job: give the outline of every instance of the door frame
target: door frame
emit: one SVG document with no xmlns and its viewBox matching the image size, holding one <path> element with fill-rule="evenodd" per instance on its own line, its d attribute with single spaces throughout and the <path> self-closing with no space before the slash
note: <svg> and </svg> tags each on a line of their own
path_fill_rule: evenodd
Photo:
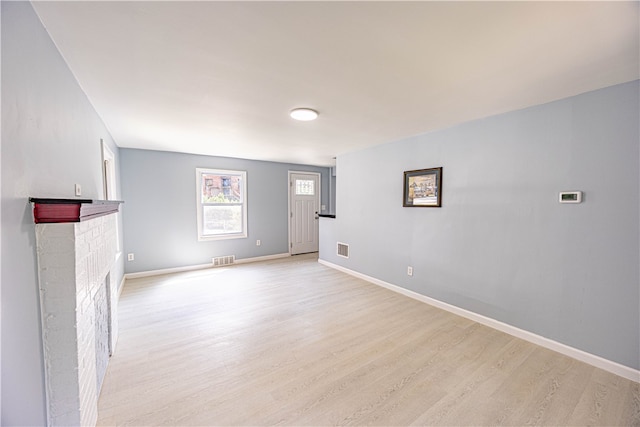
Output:
<svg viewBox="0 0 640 427">
<path fill-rule="evenodd" d="M 103 188 L 103 195 L 105 200 L 118 200 L 118 178 L 114 153 L 101 137 L 100 141 L 101 149 Z M 114 290 L 117 292 L 117 287 L 114 289 L 111 282 L 113 277 L 109 271 L 105 278 L 104 285 L 106 289 L 107 315 L 108 341 L 108 349 L 109 357 L 113 356 L 115 348 L 116 338 L 112 329 L 112 312 L 111 308 L 114 300 L 112 295 Z M 122 254 L 122 249 L 120 241 L 120 216 L 119 213 L 115 215 L 116 253 L 114 263 L 116 263 Z"/>
<path fill-rule="evenodd" d="M 293 243 L 292 238 L 292 221 L 293 209 L 291 195 L 293 184 L 291 175 L 298 174 L 316 175 L 318 179 L 318 186 L 316 194 L 318 213 L 321 213 L 321 204 L 322 174 L 318 172 L 302 171 L 289 170 L 287 177 L 287 186 L 288 208 L 287 218 L 288 222 L 288 251 L 289 255 L 292 255 L 292 247 Z M 315 222 L 318 232 L 318 241 L 319 239 L 319 221 Z"/>
<path fill-rule="evenodd" d="M 101 138 L 100 140 L 102 151 L 102 166 L 103 188 L 104 200 L 117 200 L 117 179 L 115 167 L 115 157 L 113 152 L 105 142 Z"/>
</svg>

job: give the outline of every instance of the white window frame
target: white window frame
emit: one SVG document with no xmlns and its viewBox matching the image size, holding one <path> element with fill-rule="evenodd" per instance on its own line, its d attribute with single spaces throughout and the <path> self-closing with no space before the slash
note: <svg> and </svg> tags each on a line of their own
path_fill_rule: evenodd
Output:
<svg viewBox="0 0 640 427">
<path fill-rule="evenodd" d="M 248 216 L 247 173 L 246 171 L 203 168 L 196 168 L 196 193 L 197 217 L 198 241 L 209 241 L 233 239 L 243 238 L 247 238 L 248 234 Z M 242 231 L 237 233 L 232 233 L 213 235 L 207 235 L 203 234 L 203 210 L 204 206 L 216 204 L 202 203 L 202 174 L 223 175 L 241 175 L 241 180 L 242 202 L 237 204 L 242 206 Z"/>
</svg>

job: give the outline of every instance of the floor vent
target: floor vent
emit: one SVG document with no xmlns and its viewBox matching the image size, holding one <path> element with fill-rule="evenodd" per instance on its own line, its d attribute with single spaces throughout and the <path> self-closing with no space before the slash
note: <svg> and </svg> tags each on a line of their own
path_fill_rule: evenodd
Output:
<svg viewBox="0 0 640 427">
<path fill-rule="evenodd" d="M 349 258 L 349 245 L 347 244 L 342 243 L 338 242 L 337 245 L 337 255 L 341 257 L 348 258 Z"/>
<path fill-rule="evenodd" d="M 235 261 L 235 256 L 233 255 L 229 255 L 231 256 L 227 256 L 217 257 L 212 259 L 213 265 L 213 267 L 216 267 L 230 265 L 234 263 Z"/>
</svg>

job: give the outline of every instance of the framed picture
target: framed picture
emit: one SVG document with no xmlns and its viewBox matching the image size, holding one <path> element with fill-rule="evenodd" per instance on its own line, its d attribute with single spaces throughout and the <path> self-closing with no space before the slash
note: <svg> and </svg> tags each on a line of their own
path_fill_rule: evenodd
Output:
<svg viewBox="0 0 640 427">
<path fill-rule="evenodd" d="M 441 207 L 442 187 L 442 167 L 425 169 L 404 172 L 404 184 L 403 207 Z"/>
</svg>

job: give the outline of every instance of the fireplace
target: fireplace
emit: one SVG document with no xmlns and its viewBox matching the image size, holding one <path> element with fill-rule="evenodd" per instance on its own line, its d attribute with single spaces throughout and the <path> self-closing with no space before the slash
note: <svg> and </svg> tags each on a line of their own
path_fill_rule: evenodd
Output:
<svg viewBox="0 0 640 427">
<path fill-rule="evenodd" d="M 117 284 L 110 273 L 114 263 L 117 248 L 115 215 L 109 215 L 118 211 L 118 202 L 103 202 L 82 200 L 30 199 L 35 203 L 34 210 L 38 263 L 47 406 L 48 425 L 95 425 L 97 420 L 97 403 L 106 368 L 117 338 Z M 68 213 L 77 212 L 77 218 Z"/>
</svg>

